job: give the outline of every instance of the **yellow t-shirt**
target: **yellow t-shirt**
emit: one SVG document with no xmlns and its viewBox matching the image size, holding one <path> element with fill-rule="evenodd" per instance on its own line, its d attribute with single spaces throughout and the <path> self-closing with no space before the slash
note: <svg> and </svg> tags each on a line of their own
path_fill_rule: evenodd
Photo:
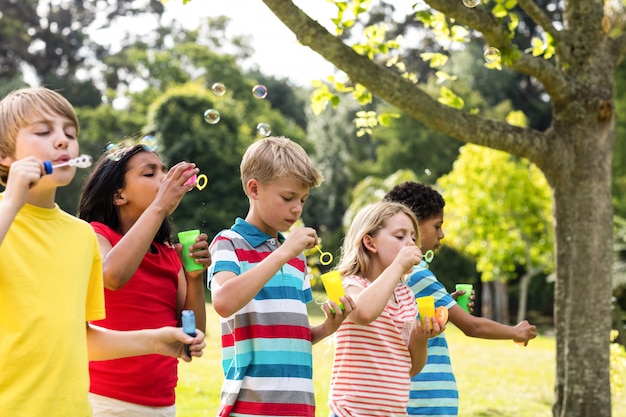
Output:
<svg viewBox="0 0 626 417">
<path fill-rule="evenodd" d="M 86 336 L 86 322 L 105 318 L 102 274 L 102 264 L 96 237 L 90 225 L 62 211 L 58 206 L 53 209 L 46 209 L 26 204 L 17 215 L 0 247 L 0 414 L 13 417 L 69 417 L 92 416 L 87 397 L 89 382 Z"/>
</svg>

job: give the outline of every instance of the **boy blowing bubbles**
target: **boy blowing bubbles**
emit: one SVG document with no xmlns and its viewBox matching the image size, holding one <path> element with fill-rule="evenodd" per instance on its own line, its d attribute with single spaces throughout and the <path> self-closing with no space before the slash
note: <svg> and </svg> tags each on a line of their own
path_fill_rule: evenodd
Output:
<svg viewBox="0 0 626 417">
<path fill-rule="evenodd" d="M 201 356 L 205 345 L 203 332 L 192 338 L 174 327 L 123 332 L 99 328 L 87 322 L 105 318 L 101 258 L 95 234 L 88 224 L 62 211 L 55 203 L 56 188 L 70 184 L 77 168 L 68 166 L 56 169 L 46 176 L 42 161 L 49 160 L 56 164 L 77 157 L 79 149 L 77 138 L 79 126 L 73 106 L 58 93 L 45 88 L 27 88 L 8 94 L 0 103 L 0 182 L 6 187 L 0 198 L 0 340 L 0 410 L 8 416 L 91 416 L 91 411 L 87 398 L 89 386 L 88 360 L 103 360 L 154 353 L 191 360 L 184 352 L 184 344 L 190 344 L 191 356 Z"/>
<path fill-rule="evenodd" d="M 284 137 L 270 137 L 255 142 L 246 150 L 241 163 L 242 184 L 250 205 L 246 219 L 237 218 L 233 227 L 220 232 L 211 243 L 212 265 L 209 269 L 209 283 L 212 294 L 213 307 L 221 317 L 223 370 L 225 376 L 218 415 L 222 417 L 240 415 L 271 416 L 285 415 L 315 417 L 315 405 L 312 375 L 312 345 L 332 334 L 356 306 L 349 296 L 341 298 L 345 311 L 334 303 L 322 305 L 327 318 L 321 325 L 310 327 L 306 306 L 312 299 L 306 260 L 302 251 L 318 244 L 318 236 L 314 229 L 306 227 L 292 229 L 286 239 L 281 232 L 287 231 L 300 217 L 311 188 L 318 186 L 322 178 L 300 145 Z"/>
</svg>

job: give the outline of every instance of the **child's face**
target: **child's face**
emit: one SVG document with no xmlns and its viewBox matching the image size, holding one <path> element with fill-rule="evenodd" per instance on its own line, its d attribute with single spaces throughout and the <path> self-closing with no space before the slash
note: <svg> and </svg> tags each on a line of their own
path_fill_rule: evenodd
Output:
<svg viewBox="0 0 626 417">
<path fill-rule="evenodd" d="M 49 160 L 54 164 L 61 163 L 78 156 L 77 128 L 72 121 L 59 115 L 49 114 L 44 114 L 42 118 L 38 118 L 19 130 L 16 139 L 14 161 L 27 157 L 34 156 L 42 161 Z M 67 185 L 72 179 L 76 171 L 75 167 L 69 166 L 55 169 L 51 175 L 44 176 L 44 180 L 54 180 L 60 185 Z"/>
<path fill-rule="evenodd" d="M 301 185 L 299 182 L 291 178 L 285 178 L 269 183 L 257 183 L 257 190 L 254 196 L 254 210 L 257 222 L 256 226 L 266 233 L 273 236 L 277 230 L 283 232 L 288 230 L 300 217 L 302 213 L 304 204 L 308 197 L 310 192 L 309 187 Z"/>
<path fill-rule="evenodd" d="M 403 246 L 416 245 L 415 238 L 416 235 L 412 219 L 404 213 L 399 212 L 389 219 L 384 226 L 372 239 L 373 246 L 376 248 L 376 252 L 381 264 L 385 267 L 391 264 Z"/>
<path fill-rule="evenodd" d="M 124 178 L 124 187 L 118 192 L 124 199 L 123 211 L 137 219 L 154 200 L 158 192 L 161 183 L 168 170 L 158 156 L 152 152 L 142 151 L 132 156 L 128 161 Z"/>
<path fill-rule="evenodd" d="M 444 238 L 445 235 L 442 228 L 443 220 L 443 212 L 426 220 L 419 221 L 419 223 L 421 246 L 422 253 L 430 250 L 437 250 L 441 245 L 440 241 Z"/>
</svg>

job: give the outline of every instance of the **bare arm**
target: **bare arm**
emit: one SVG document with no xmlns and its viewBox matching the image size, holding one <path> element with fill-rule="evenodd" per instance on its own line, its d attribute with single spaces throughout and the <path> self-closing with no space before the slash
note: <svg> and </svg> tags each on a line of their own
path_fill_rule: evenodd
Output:
<svg viewBox="0 0 626 417">
<path fill-rule="evenodd" d="M 413 326 L 408 348 L 411 355 L 412 362 L 412 366 L 409 373 L 411 377 L 417 375 L 422 369 L 427 362 L 428 354 L 428 340 L 442 333 L 446 328 L 445 323 L 439 323 L 435 317 L 428 317 L 424 327 L 421 326 L 420 320 L 415 320 Z"/>
<path fill-rule="evenodd" d="M 153 241 L 164 219 L 173 212 L 192 185 L 184 185 L 183 182 L 199 170 L 191 163 L 181 162 L 170 169 L 159 187 L 157 195 L 152 203 L 139 217 L 134 223 L 125 225 L 122 218 L 121 224 L 123 237 L 113 248 L 104 237 L 98 237 L 103 263 L 103 278 L 105 287 L 112 290 L 120 289 L 129 281 L 136 271 Z"/>
<path fill-rule="evenodd" d="M 106 329 L 98 326 L 87 324 L 87 340 L 89 360 L 107 360 L 149 354 L 159 354 L 183 359 L 188 362 L 192 359 L 186 355 L 184 345 L 189 343 L 191 356 L 201 357 L 205 346 L 204 333 L 199 331 L 195 338 L 185 334 L 180 328 L 164 327 L 157 329 L 148 329 L 132 331 L 118 331 Z"/>
<path fill-rule="evenodd" d="M 344 297 L 339 297 L 344 307 L 344 310 L 340 309 L 338 305 L 331 301 L 324 303 L 321 307 L 325 313 L 326 319 L 322 324 L 311 328 L 312 344 L 315 344 L 334 333 L 345 319 L 356 309 L 356 303 L 349 295 Z"/>
<path fill-rule="evenodd" d="M 42 176 L 43 170 L 42 162 L 33 157 L 28 157 L 12 163 L 10 173 L 2 199 L 0 201 L 0 247 L 12 223 L 19 211 L 27 201 L 30 187 L 34 186 Z M 7 161 L 2 161 L 4 165 L 10 163 Z"/>
<path fill-rule="evenodd" d="M 203 266 L 202 270 L 186 271 L 183 267 L 179 272 L 179 282 L 177 296 L 177 317 L 180 317 L 182 310 L 193 310 L 195 315 L 196 323 L 197 328 L 206 333 L 206 303 L 204 293 L 204 285 L 203 276 L 206 270 L 211 265 L 211 257 L 208 242 L 208 237 L 204 232 L 196 237 L 196 241 L 190 248 L 190 253 L 195 260 Z M 182 246 L 176 243 L 175 248 L 180 257 L 182 255 Z"/>
<path fill-rule="evenodd" d="M 249 303 L 261 290 L 266 283 L 278 272 L 283 265 L 300 254 L 303 249 L 314 246 L 317 242 L 317 234 L 313 228 L 299 228 L 292 231 L 286 241 L 253 268 L 239 275 L 229 271 L 222 271 L 214 274 L 212 280 L 216 285 L 212 285 L 212 299 L 215 310 L 221 317 L 229 317 Z"/>
<path fill-rule="evenodd" d="M 449 309 L 449 320 L 469 337 L 488 339 L 510 339 L 522 343 L 526 343 L 531 339 L 536 338 L 536 326 L 530 324 L 525 320 L 514 326 L 505 325 L 486 318 L 473 316 L 464 311 L 460 306 L 456 305 Z"/>
<path fill-rule="evenodd" d="M 393 262 L 380 273 L 369 286 L 363 289 L 351 286 L 346 289 L 346 293 L 355 299 L 359 308 L 352 314 L 351 319 L 358 324 L 365 325 L 370 323 L 380 316 L 392 295 L 395 288 L 402 276 L 409 271 L 412 267 L 420 262 L 422 255 L 420 249 L 416 246 L 405 246 L 399 252 Z"/>
</svg>

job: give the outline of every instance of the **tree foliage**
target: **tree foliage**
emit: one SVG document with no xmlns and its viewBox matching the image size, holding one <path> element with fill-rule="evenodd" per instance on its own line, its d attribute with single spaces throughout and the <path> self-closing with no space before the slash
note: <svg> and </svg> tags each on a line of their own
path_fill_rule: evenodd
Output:
<svg viewBox="0 0 626 417">
<path fill-rule="evenodd" d="M 476 258 L 478 271 L 482 273 L 483 280 L 490 281 L 496 279 L 506 281 L 517 277 L 517 267 L 549 273 L 553 270 L 553 240 L 550 189 L 542 173 L 533 165 L 526 160 L 521 160 L 503 152 L 469 144 L 462 147 L 460 155 L 450 173 L 440 178 L 437 183 L 446 197 L 446 223 L 449 244 Z"/>
</svg>

